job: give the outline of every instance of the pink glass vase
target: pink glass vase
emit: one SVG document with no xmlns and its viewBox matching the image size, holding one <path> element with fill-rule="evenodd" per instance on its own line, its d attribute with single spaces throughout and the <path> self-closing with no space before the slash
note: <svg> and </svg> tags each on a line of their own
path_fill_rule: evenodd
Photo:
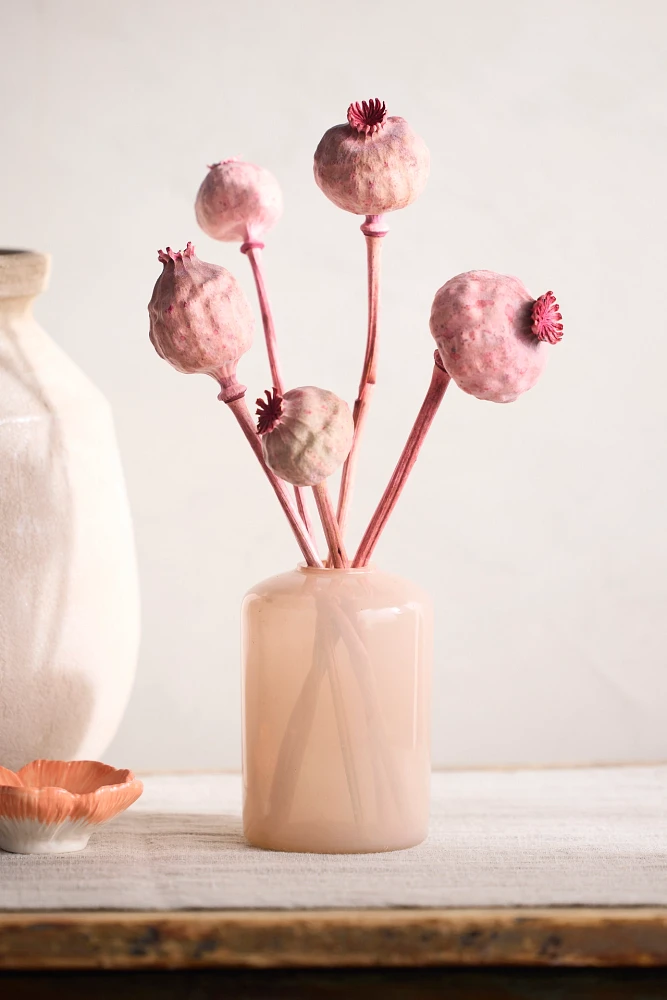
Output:
<svg viewBox="0 0 667 1000">
<path fill-rule="evenodd" d="M 291 852 L 354 853 L 396 850 L 418 845 L 427 836 L 430 772 L 430 691 L 432 652 L 432 612 L 430 598 L 413 583 L 370 567 L 357 570 L 325 570 L 302 567 L 262 582 L 247 592 L 243 607 L 243 715 L 244 833 L 252 845 Z"/>
</svg>

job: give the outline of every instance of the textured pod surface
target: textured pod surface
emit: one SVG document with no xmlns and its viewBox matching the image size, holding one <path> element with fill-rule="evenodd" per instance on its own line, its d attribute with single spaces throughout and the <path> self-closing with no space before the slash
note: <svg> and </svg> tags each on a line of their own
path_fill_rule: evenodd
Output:
<svg viewBox="0 0 667 1000">
<path fill-rule="evenodd" d="M 158 354 L 179 371 L 185 373 L 203 373 L 220 378 L 234 373 L 238 360 L 252 344 L 253 320 L 250 307 L 240 286 L 232 274 L 224 268 L 197 259 L 192 243 L 188 243 L 184 251 L 176 252 L 169 249 L 159 252 L 159 259 L 163 264 L 163 272 L 156 282 L 148 308 L 150 320 L 150 339 Z"/>
<path fill-rule="evenodd" d="M 275 224 L 282 214 L 283 207 L 282 194 L 277 181 L 269 171 L 256 165 L 237 160 L 229 159 L 212 165 L 200 187 L 196 198 L 195 207 L 197 222 L 206 234 L 219 241 L 242 242 L 259 241 Z"/>
<path fill-rule="evenodd" d="M 357 215 L 378 215 L 405 207 L 412 203 L 424 189 L 430 171 L 430 154 L 424 142 L 402 117 L 388 117 L 377 131 L 367 134 L 347 123 L 335 126 L 327 131 L 317 147 L 314 160 L 314 174 L 317 184 L 329 199 L 340 208 Z"/>
<path fill-rule="evenodd" d="M 347 403 L 330 391 L 311 386 L 290 390 L 282 397 L 274 395 L 273 400 L 278 402 L 269 430 L 262 431 L 262 422 L 260 418 L 260 430 L 263 453 L 267 465 L 277 476 L 293 485 L 306 487 L 320 484 L 337 470 L 346 459 L 351 447 L 354 429 L 352 416 Z"/>
<path fill-rule="evenodd" d="M 532 330 L 532 309 L 535 301 L 518 278 L 487 271 L 470 271 L 451 278 L 436 294 L 431 311 L 430 328 L 446 370 L 462 390 L 481 399 L 504 403 L 513 401 L 535 384 L 545 367 L 549 346 L 537 337 Z"/>
</svg>

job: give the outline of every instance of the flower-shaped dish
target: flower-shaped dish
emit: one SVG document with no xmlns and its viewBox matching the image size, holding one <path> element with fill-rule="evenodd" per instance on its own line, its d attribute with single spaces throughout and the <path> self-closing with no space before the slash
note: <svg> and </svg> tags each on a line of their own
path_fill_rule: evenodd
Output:
<svg viewBox="0 0 667 1000">
<path fill-rule="evenodd" d="M 78 851 L 85 848 L 94 830 L 126 809 L 142 795 L 143 785 L 130 770 L 119 770 L 99 762 L 79 761 L 36 760 L 15 772 L 0 766 L 0 849 L 8 852 L 27 854 L 52 854 Z"/>
</svg>

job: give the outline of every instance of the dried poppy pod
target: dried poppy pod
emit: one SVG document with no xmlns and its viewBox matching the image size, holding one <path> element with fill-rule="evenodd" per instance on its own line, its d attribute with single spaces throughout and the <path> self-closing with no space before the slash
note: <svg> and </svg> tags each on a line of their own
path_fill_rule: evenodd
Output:
<svg viewBox="0 0 667 1000">
<path fill-rule="evenodd" d="M 289 390 L 282 396 L 275 390 L 266 392 L 266 399 L 257 399 L 258 431 L 266 464 L 280 478 L 293 485 L 303 487 L 316 486 L 325 480 L 343 464 L 350 450 L 354 431 L 352 416 L 347 403 L 329 391 L 310 386 Z"/>
<path fill-rule="evenodd" d="M 196 197 L 195 208 L 197 222 L 206 234 L 219 241 L 244 243 L 261 242 L 265 234 L 273 227 L 280 217 L 283 209 L 282 194 L 277 181 L 269 171 L 261 167 L 235 159 L 230 159 L 211 165 Z"/>
<path fill-rule="evenodd" d="M 157 281 L 148 307 L 150 320 L 150 339 L 158 354 L 180 372 L 209 374 L 222 384 L 235 375 L 237 362 L 252 344 L 253 320 L 250 307 L 240 286 L 230 272 L 220 266 L 202 261 L 196 256 L 194 246 L 189 241 L 184 251 L 174 251 L 169 247 L 157 254 L 164 270 Z"/>
<path fill-rule="evenodd" d="M 487 271 L 470 271 L 451 278 L 436 294 L 431 311 L 430 328 L 446 370 L 462 390 L 481 399 L 504 403 L 513 401 L 535 384 L 545 367 L 548 350 L 547 343 L 557 343 L 562 337 L 561 315 L 553 293 L 549 291 L 535 301 L 518 278 Z"/>
<path fill-rule="evenodd" d="M 318 144 L 314 160 L 314 173 L 317 184 L 329 199 L 340 208 L 358 215 L 377 215 L 403 208 L 412 203 L 424 189 L 430 170 L 430 154 L 424 142 L 401 117 L 387 117 L 385 104 L 377 99 L 349 105 L 346 123 L 329 129 Z"/>
</svg>

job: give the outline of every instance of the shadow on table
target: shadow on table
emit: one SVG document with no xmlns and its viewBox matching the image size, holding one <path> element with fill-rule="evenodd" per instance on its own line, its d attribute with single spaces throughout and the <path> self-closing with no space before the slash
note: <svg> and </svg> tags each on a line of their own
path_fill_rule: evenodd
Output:
<svg viewBox="0 0 667 1000">
<path fill-rule="evenodd" d="M 138 810 L 131 810 L 120 816 L 97 834 L 100 846 L 107 850 L 113 849 L 114 841 L 118 842 L 122 839 L 123 850 L 143 846 L 142 854 L 148 842 L 153 850 L 169 853 L 195 849 L 199 852 L 218 851 L 226 849 L 253 850 L 243 837 L 241 818 L 236 814 L 177 813 L 149 812 Z"/>
<path fill-rule="evenodd" d="M 657 1000 L 667 997 L 667 970 L 613 969 L 441 969 L 316 970 L 225 970 L 205 972 L 77 973 L 0 973 L 0 996 L 5 1000 L 41 1000 L 45 997 L 73 1000 L 116 1000 L 120 995 L 125 1000 L 218 1000 L 223 997 L 245 1000 L 328 1000 L 335 997 L 357 1000 L 434 1000 L 447 996 L 455 1000 L 645 1000 Z"/>
</svg>

